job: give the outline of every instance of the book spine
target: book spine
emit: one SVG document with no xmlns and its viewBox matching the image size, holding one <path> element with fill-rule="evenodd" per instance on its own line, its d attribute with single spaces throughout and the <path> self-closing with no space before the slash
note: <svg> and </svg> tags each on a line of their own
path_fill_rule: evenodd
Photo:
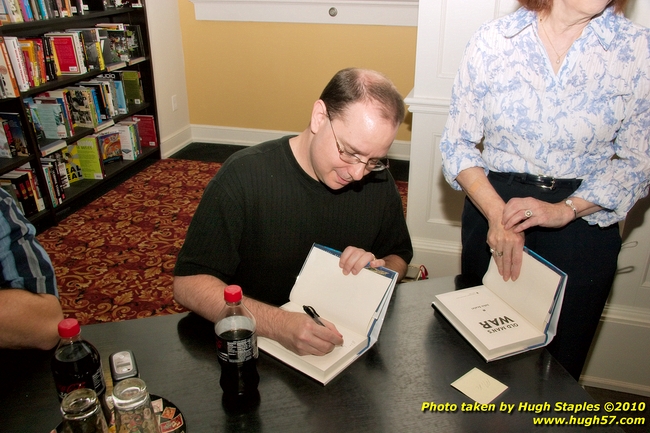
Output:
<svg viewBox="0 0 650 433">
<path fill-rule="evenodd" d="M 3 87 L 5 93 L 5 97 L 10 98 L 19 96 L 20 91 L 8 53 L 7 48 L 4 42 L 4 38 L 0 37 L 0 66 L 3 71 L 7 71 L 2 73 Z"/>
<path fill-rule="evenodd" d="M 17 37 L 13 37 L 5 36 L 4 40 L 8 55 L 16 77 L 16 80 L 21 91 L 26 91 L 30 89 L 29 79 L 22 54 L 22 52 Z"/>
</svg>

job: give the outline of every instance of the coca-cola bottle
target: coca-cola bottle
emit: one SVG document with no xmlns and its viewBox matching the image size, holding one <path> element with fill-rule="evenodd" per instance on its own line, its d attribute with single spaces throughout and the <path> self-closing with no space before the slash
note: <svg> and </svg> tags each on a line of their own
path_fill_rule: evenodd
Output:
<svg viewBox="0 0 650 433">
<path fill-rule="evenodd" d="M 218 356 L 221 368 L 220 384 L 224 392 L 224 399 L 233 397 L 240 398 L 250 397 L 255 398 L 260 396 L 257 390 L 259 382 L 259 376 L 256 365 L 258 353 L 255 319 L 251 313 L 242 303 L 242 288 L 231 284 L 224 289 L 224 299 L 227 303 L 220 313 L 215 324 L 215 330 L 217 341 Z"/>
<path fill-rule="evenodd" d="M 66 395 L 76 389 L 87 388 L 94 390 L 103 407 L 106 388 L 100 356 L 96 348 L 90 343 L 82 338 L 79 324 L 76 319 L 69 318 L 61 321 L 58 326 L 60 340 L 52 359 L 51 366 L 59 400 L 63 399 Z"/>
</svg>

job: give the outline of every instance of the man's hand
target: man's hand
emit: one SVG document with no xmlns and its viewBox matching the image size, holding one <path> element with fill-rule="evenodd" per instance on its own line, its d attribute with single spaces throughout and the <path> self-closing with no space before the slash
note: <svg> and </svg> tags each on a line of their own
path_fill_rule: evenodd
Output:
<svg viewBox="0 0 650 433">
<path fill-rule="evenodd" d="M 349 246 L 341 254 L 339 265 L 342 269 L 344 275 L 352 274 L 356 275 L 365 267 L 369 265 L 372 267 L 386 266 L 386 262 L 382 259 L 377 259 L 373 253 L 364 250 L 360 248 Z"/>
<path fill-rule="evenodd" d="M 308 314 L 284 311 L 279 308 L 244 296 L 243 303 L 252 313 L 256 320 L 257 326 L 257 335 L 277 341 L 290 350 L 301 355 L 308 354 L 323 355 L 332 351 L 336 345 L 343 345 L 343 340 L 342 336 L 331 323 L 326 320 L 321 319 L 326 326 L 319 326 Z M 214 322 L 224 305 L 223 290 L 227 284 L 212 276 L 205 275 L 174 277 L 174 292 L 175 300 L 180 304 L 200 315 Z"/>
<path fill-rule="evenodd" d="M 319 318 L 325 326 L 319 326 L 308 314 L 285 312 L 285 316 L 283 322 L 284 331 L 278 331 L 276 340 L 285 347 L 299 355 L 313 355 L 322 356 L 332 351 L 335 346 L 339 346 L 343 344 L 343 338 L 334 325 L 330 322 L 322 318 Z"/>
</svg>

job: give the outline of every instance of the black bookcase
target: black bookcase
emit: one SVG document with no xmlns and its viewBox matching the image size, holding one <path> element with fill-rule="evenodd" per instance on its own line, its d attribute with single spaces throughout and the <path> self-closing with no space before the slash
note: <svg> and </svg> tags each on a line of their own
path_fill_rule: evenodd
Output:
<svg viewBox="0 0 650 433">
<path fill-rule="evenodd" d="M 37 141 L 33 128 L 28 123 L 29 117 L 22 98 L 33 96 L 46 91 L 66 87 L 108 71 L 91 71 L 81 75 L 62 76 L 54 80 L 20 93 L 20 97 L 4 99 L 0 99 L 0 112 L 10 112 L 19 113 L 27 146 L 31 155 L 24 157 L 0 158 L 0 176 L 29 162 L 36 174 L 41 194 L 44 199 L 46 209 L 29 217 L 39 232 L 58 223 L 61 219 L 93 199 L 103 194 L 121 182 L 160 158 L 160 147 L 143 147 L 141 155 L 135 160 L 114 162 L 105 165 L 106 177 L 100 180 L 84 179 L 75 182 L 64 191 L 66 196 L 63 202 L 54 207 L 48 193 L 45 177 L 40 163 L 41 155 L 40 146 L 45 144 Z M 144 103 L 139 105 L 129 105 L 129 113 L 112 117 L 115 123 L 135 114 L 146 114 L 154 116 L 157 137 L 160 137 L 155 97 L 155 89 L 145 2 L 141 0 L 142 7 L 126 7 L 112 8 L 102 11 L 87 11 L 83 14 L 66 17 L 0 25 L 0 36 L 35 37 L 49 32 L 60 31 L 71 28 L 92 27 L 99 23 L 112 22 L 139 25 L 146 56 L 142 61 L 122 67 L 123 70 L 139 70 L 144 94 Z M 85 136 L 94 133 L 94 129 L 84 129 L 64 140 L 70 145 Z"/>
</svg>

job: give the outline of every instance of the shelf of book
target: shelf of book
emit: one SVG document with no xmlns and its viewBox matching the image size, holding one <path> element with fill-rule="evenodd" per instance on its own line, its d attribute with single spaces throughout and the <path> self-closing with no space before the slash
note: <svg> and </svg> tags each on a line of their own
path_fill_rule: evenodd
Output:
<svg viewBox="0 0 650 433">
<path fill-rule="evenodd" d="M 31 20 L 11 16 L 0 25 L 0 67 L 0 182 L 17 201 L 26 199 L 19 193 L 24 183 L 33 201 L 21 203 L 24 212 L 40 231 L 54 224 L 77 207 L 112 188 L 121 178 L 132 175 L 160 157 L 154 83 L 150 51 L 145 1 L 137 1 L 138 7 L 117 7 L 104 5 L 101 11 L 70 12 L 72 16 L 43 19 L 45 12 Z M 97 141 L 98 159 L 85 177 L 81 165 L 71 166 L 70 161 L 82 141 Z M 100 141 L 108 136 L 112 137 L 111 155 L 107 155 L 108 141 Z"/>
<path fill-rule="evenodd" d="M 30 162 L 34 158 L 31 156 L 21 156 L 23 157 L 4 158 L 0 158 L 0 173 L 4 173 L 13 170 L 22 166 Z"/>
<path fill-rule="evenodd" d="M 106 176 L 103 180 L 87 179 L 82 179 L 73 183 L 65 190 L 66 197 L 62 205 L 56 206 L 55 211 L 59 212 L 67 206 L 70 206 L 76 200 L 88 192 L 102 186 L 107 181 L 117 177 L 125 171 L 138 165 L 148 158 L 156 155 L 157 148 L 146 148 L 137 160 L 131 161 L 125 161 L 125 160 L 113 162 L 105 165 Z"/>
<path fill-rule="evenodd" d="M 111 8 L 104 11 L 87 11 L 82 15 L 75 15 L 68 17 L 29 21 L 25 21 L 20 23 L 3 23 L 0 27 L 0 35 L 8 34 L 14 36 L 28 36 L 32 35 L 36 32 L 43 33 L 65 29 L 78 26 L 78 24 L 86 24 L 94 20 L 98 22 L 105 18 L 110 18 L 120 14 L 126 14 L 141 10 L 141 8 L 123 7 L 118 8 Z"/>
</svg>

